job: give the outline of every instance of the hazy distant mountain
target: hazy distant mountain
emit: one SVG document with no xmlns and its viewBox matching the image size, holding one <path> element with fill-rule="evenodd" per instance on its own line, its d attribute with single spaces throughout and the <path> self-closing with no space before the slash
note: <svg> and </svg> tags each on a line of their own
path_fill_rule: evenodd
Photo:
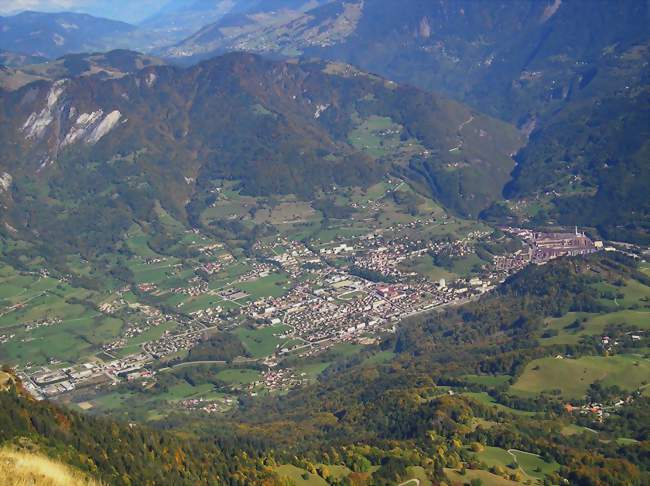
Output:
<svg viewBox="0 0 650 486">
<path fill-rule="evenodd" d="M 245 0 L 173 0 L 163 6 L 160 11 L 140 23 L 137 30 L 130 36 L 122 41 L 122 45 L 129 47 L 136 47 L 144 49 L 151 49 L 175 43 L 199 30 L 205 25 L 216 21 L 234 9 L 240 4 L 249 2 Z"/>
<path fill-rule="evenodd" d="M 565 89 L 564 83 L 586 72 L 591 65 L 601 62 L 606 47 L 618 52 L 649 37 L 647 3 L 641 0 L 620 3 L 585 0 L 560 0 L 544 2 L 535 0 L 480 2 L 468 0 L 444 0 L 437 2 L 414 0 L 395 2 L 391 0 L 336 0 L 299 14 L 287 5 L 297 2 L 274 2 L 295 13 L 287 21 L 277 12 L 263 24 L 248 18 L 226 18 L 207 26 L 168 52 L 179 57 L 207 56 L 226 50 L 245 50 L 292 55 L 304 54 L 345 61 L 397 81 L 407 82 L 423 88 L 442 90 L 502 117 L 517 119 L 554 102 Z M 552 80 L 563 85 L 550 86 Z"/>
<path fill-rule="evenodd" d="M 332 0 L 239 0 L 233 4 L 229 12 L 214 23 L 204 22 L 202 28 L 186 39 L 176 45 L 160 50 L 160 54 L 175 58 L 181 61 L 203 59 L 230 50 L 237 50 L 235 40 L 243 36 L 258 33 L 265 28 L 279 27 L 292 20 L 301 17 L 303 13 L 326 3 Z"/>
<path fill-rule="evenodd" d="M 76 13 L 56 13 L 24 12 L 17 15 L 8 17 L 0 17 L 0 48 L 19 53 L 28 55 L 54 58 L 71 53 L 102 50 L 107 46 L 107 37 L 125 34 L 133 31 L 135 27 L 125 23 Z"/>
<path fill-rule="evenodd" d="M 16 67 L 23 66 L 29 64 L 34 64 L 43 62 L 47 60 L 46 58 L 38 56 L 33 56 L 22 54 L 17 53 L 0 49 L 0 65 L 7 67 Z"/>
<path fill-rule="evenodd" d="M 198 30 L 207 24 L 217 20 L 237 6 L 243 0 L 173 0 L 168 3 L 157 13 L 140 23 L 140 27 L 148 29 L 164 29 L 169 28 L 175 30 L 180 33 L 183 32 L 190 34 Z"/>
<path fill-rule="evenodd" d="M 48 61 L 41 58 L 30 58 L 37 62 L 16 67 L 5 67 L 0 73 L 0 88 L 11 91 L 18 89 L 31 82 L 38 80 L 53 80 L 81 76 L 92 76 L 101 79 L 118 78 L 130 73 L 133 73 L 146 67 L 164 64 L 162 60 L 131 51 L 123 50 L 115 50 L 104 53 L 84 54 L 69 54 L 56 60 Z"/>
</svg>

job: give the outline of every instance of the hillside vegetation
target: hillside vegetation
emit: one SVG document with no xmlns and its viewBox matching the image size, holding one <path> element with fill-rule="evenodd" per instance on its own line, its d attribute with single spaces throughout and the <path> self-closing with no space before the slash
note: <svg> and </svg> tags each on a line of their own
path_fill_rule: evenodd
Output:
<svg viewBox="0 0 650 486">
<path fill-rule="evenodd" d="M 200 214 L 218 199 L 218 180 L 235 180 L 242 194 L 260 197 L 291 194 L 309 202 L 340 187 L 369 186 L 391 172 L 401 173 L 417 182 L 422 192 L 438 199 L 459 213 L 475 215 L 497 200 L 515 162 L 509 156 L 521 143 L 514 128 L 439 96 L 395 84 L 346 66 L 315 62 L 297 64 L 272 62 L 249 54 L 230 54 L 187 69 L 165 66 L 151 67 L 105 80 L 97 76 L 83 76 L 67 80 L 34 83 L 12 92 L 0 92 L 0 142 L 7 148 L 0 164 L 3 235 L 29 242 L 32 253 L 49 258 L 79 252 L 86 258 L 117 247 L 134 220 L 150 224 L 155 232 L 163 223 L 159 216 L 161 208 L 187 227 L 201 225 Z M 374 117 L 390 120 L 395 128 L 381 136 L 395 136 L 395 146 L 384 146 L 379 153 L 367 150 L 367 143 L 349 136 Z M 79 62 L 107 63 L 125 69 L 144 60 L 117 52 L 103 57 L 79 58 Z M 251 234 L 264 234 L 270 228 L 260 225 Z M 237 223 L 220 221 L 221 230 Z M 48 245 L 42 245 L 40 235 L 47 235 Z"/>
<path fill-rule="evenodd" d="M 229 30 L 226 18 L 203 29 L 201 36 L 192 36 L 167 54 L 198 58 L 235 48 L 290 57 L 300 55 L 340 60 L 397 81 L 441 92 L 489 114 L 517 125 L 529 139 L 527 147 L 517 155 L 518 165 L 505 192 L 515 214 L 494 210 L 483 215 L 500 223 L 515 215 L 522 224 L 533 218 L 536 224 L 552 221 L 595 226 L 608 238 L 641 242 L 648 241 L 649 198 L 640 181 L 647 180 L 649 98 L 647 66 L 649 57 L 648 4 L 642 0 L 615 2 L 583 0 L 502 2 L 498 1 L 444 0 L 440 2 L 376 0 L 354 1 L 335 0 L 296 17 L 261 26 L 247 24 L 249 29 Z M 464 184 L 436 174 L 454 192 L 463 191 Z"/>
<path fill-rule="evenodd" d="M 641 289 L 650 289 L 648 277 L 638 270 L 634 261 L 619 255 L 594 255 L 584 258 L 561 259 L 542 266 L 532 266 L 511 277 L 493 293 L 459 307 L 412 317 L 393 337 L 363 353 L 344 356 L 332 364 L 313 383 L 284 394 L 244 398 L 239 409 L 219 415 L 189 415 L 177 413 L 150 422 L 159 429 L 175 429 L 175 433 L 84 415 L 23 397 L 19 387 L 0 393 L 0 442 L 15 444 L 29 438 L 46 455 L 109 484 L 247 484 L 284 485 L 288 476 L 299 483 L 391 486 L 414 478 L 439 483 L 465 476 L 498 484 L 560 482 L 564 479 L 576 485 L 644 485 L 648 478 L 648 402 L 643 383 L 648 338 L 629 339 L 630 332 L 642 334 L 639 328 L 616 324 L 606 330 L 620 344 L 607 351 L 588 331 L 575 345 L 543 345 L 543 336 L 549 320 L 582 313 L 606 312 L 612 308 L 603 289 L 616 283 L 635 288 L 620 304 L 648 312 Z M 566 403 L 579 407 L 596 401 L 609 408 L 606 420 L 567 411 Z M 592 364 L 605 359 L 608 364 L 605 374 Z M 388 351 L 386 359 L 368 358 Z M 564 372 L 554 369 L 566 362 Z M 624 402 L 622 409 L 610 404 Z"/>
<path fill-rule="evenodd" d="M 37 453 L 15 450 L 9 447 L 0 448 L 0 477 L 4 478 L 0 483 L 15 486 L 98 486 L 102 484 L 94 480 L 68 466 Z"/>
</svg>

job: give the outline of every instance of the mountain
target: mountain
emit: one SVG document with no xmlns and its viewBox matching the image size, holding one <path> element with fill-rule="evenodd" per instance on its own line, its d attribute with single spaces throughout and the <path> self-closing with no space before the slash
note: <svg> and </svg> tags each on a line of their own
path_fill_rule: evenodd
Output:
<svg viewBox="0 0 650 486">
<path fill-rule="evenodd" d="M 19 67 L 9 68 L 0 68 L 0 88 L 11 91 L 37 80 L 54 80 L 82 76 L 93 76 L 104 79 L 121 77 L 127 74 L 136 72 L 146 67 L 165 64 L 162 60 L 132 51 L 122 50 L 115 50 L 104 53 L 84 54 L 70 54 L 53 61 L 46 61 L 40 60 L 36 63 L 23 65 Z"/>
<path fill-rule="evenodd" d="M 175 43 L 201 29 L 204 25 L 215 22 L 235 9 L 239 5 L 247 2 L 240 0 L 175 0 L 166 4 L 159 12 L 140 23 L 138 28 L 158 36 L 164 36 L 165 41 L 169 44 Z"/>
<path fill-rule="evenodd" d="M 256 449 L 242 442 L 235 445 L 232 441 L 197 441 L 178 437 L 172 433 L 157 431 L 108 419 L 90 417 L 44 402 L 35 402 L 17 383 L 0 392 L 0 401 L 3 411 L 0 421 L 0 471 L 14 473 L 18 476 L 2 476 L 18 480 L 22 476 L 27 481 L 12 484 L 93 486 L 99 484 L 129 485 L 136 484 L 178 485 L 239 484 L 276 484 L 274 474 L 258 462 Z"/>
<path fill-rule="evenodd" d="M 45 62 L 46 58 L 43 57 L 26 55 L 0 49 L 0 65 L 7 67 L 19 67 L 24 65 L 40 63 Z"/>
<path fill-rule="evenodd" d="M 344 61 L 393 80 L 442 92 L 481 111 L 515 124 L 530 138 L 526 148 L 517 157 L 518 165 L 505 194 L 514 202 L 484 215 L 493 219 L 505 212 L 523 224 L 532 219 L 539 223 L 587 224 L 598 227 L 604 235 L 647 242 L 650 226 L 650 203 L 638 181 L 647 179 L 648 127 L 648 68 L 650 40 L 647 1 L 617 2 L 574 0 L 503 2 L 476 2 L 465 0 L 421 1 L 364 0 L 331 2 L 276 24 L 257 26 L 249 22 L 230 29 L 225 19 L 204 28 L 166 53 L 186 61 L 226 50 L 236 49 L 290 56 L 313 56 Z M 602 212 L 604 201 L 617 201 Z"/>
<path fill-rule="evenodd" d="M 179 50 L 188 49 L 188 54 L 209 54 L 218 50 L 243 49 L 292 55 L 301 54 L 341 60 L 394 80 L 448 93 L 493 115 L 521 122 L 530 112 L 556 108 L 565 95 L 566 83 L 587 73 L 595 64 L 607 62 L 607 56 L 647 41 L 647 3 L 639 0 L 618 4 L 580 0 L 501 2 L 478 3 L 466 0 L 445 0 L 435 3 L 419 0 L 408 0 L 400 4 L 386 0 L 345 1 L 336 0 L 305 12 L 297 18 L 250 33 L 225 35 L 209 49 L 208 43 L 215 42 L 216 36 L 203 42 L 194 35 L 179 45 Z M 224 30 L 219 22 L 203 28 L 203 32 Z"/>
<path fill-rule="evenodd" d="M 108 38 L 125 35 L 133 31 L 135 27 L 125 23 L 83 14 L 71 13 L 45 13 L 28 11 L 13 16 L 5 17 L 0 17 L 0 48 L 26 55 L 52 58 L 56 58 L 67 54 L 103 50 L 108 44 Z"/>
<path fill-rule="evenodd" d="M 187 38 L 172 46 L 158 50 L 157 54 L 175 59 L 182 62 L 192 62 L 198 59 L 204 59 L 226 51 L 239 50 L 236 46 L 236 39 L 249 35 L 256 35 L 265 29 L 280 28 L 286 23 L 303 16 L 305 12 L 327 3 L 329 0 L 274 0 L 270 1 L 249 0 L 238 2 L 232 6 L 229 12 L 216 22 L 204 22 L 200 29 Z"/>
<path fill-rule="evenodd" d="M 6 231 L 33 240 L 38 235 L 50 235 L 60 251 L 98 251 L 129 227 L 133 218 L 148 220 L 155 200 L 181 221 L 192 222 L 213 196 L 216 179 L 237 180 L 244 194 L 259 196 L 289 193 L 310 201 L 335 186 L 368 186 L 391 171 L 412 179 L 421 190 L 462 214 L 476 214 L 497 200 L 514 164 L 511 156 L 522 142 L 514 128 L 445 98 L 389 82 L 346 65 L 322 62 L 286 63 L 268 61 L 255 55 L 234 53 L 185 69 L 169 66 L 152 66 L 122 77 L 87 76 L 33 83 L 13 92 L 0 92 L 0 141 L 5 148 L 0 168 L 5 182 L 1 197 L 7 209 L 2 216 Z M 391 145 L 379 153 L 371 151 L 351 134 L 378 121 L 390 127 Z M 45 253 L 57 253 L 53 246 Z"/>
<path fill-rule="evenodd" d="M 152 52 L 166 46 L 173 45 L 197 31 L 207 24 L 218 20 L 230 12 L 237 9 L 239 5 L 249 3 L 245 0 L 173 0 L 163 5 L 159 11 L 138 23 L 137 28 L 127 35 L 112 38 L 112 48 L 137 49 L 146 52 Z"/>
</svg>

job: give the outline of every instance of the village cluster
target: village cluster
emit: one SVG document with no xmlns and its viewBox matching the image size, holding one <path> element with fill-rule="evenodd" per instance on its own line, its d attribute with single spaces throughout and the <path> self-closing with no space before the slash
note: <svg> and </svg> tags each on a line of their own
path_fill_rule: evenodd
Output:
<svg viewBox="0 0 650 486">
<path fill-rule="evenodd" d="M 375 338 L 383 333 L 394 332 L 400 321 L 410 316 L 447 305 L 459 304 L 478 297 L 530 263 L 543 263 L 558 256 L 587 254 L 604 247 L 601 242 L 593 242 L 583 234 L 548 234 L 515 228 L 503 228 L 504 232 L 523 241 L 520 248 L 506 255 L 496 256 L 469 277 L 435 281 L 410 270 L 406 262 L 428 255 L 443 254 L 450 258 L 461 258 L 473 253 L 476 242 L 490 238 L 490 232 L 475 231 L 458 240 L 434 240 L 412 239 L 403 235 L 389 236 L 376 232 L 318 247 L 281 237 L 257 246 L 257 257 L 246 262 L 249 269 L 221 288 L 210 290 L 209 278 L 233 262 L 232 255 L 211 251 L 204 253 L 212 259 L 197 266 L 186 287 L 168 289 L 167 292 L 193 296 L 214 295 L 218 302 L 236 304 L 225 311 L 219 303 L 186 314 L 178 304 L 179 312 L 163 311 L 150 305 L 126 304 L 121 296 L 127 289 L 120 289 L 116 299 L 99 307 L 100 311 L 110 315 L 127 306 L 135 317 L 123 329 L 120 338 L 103 346 L 104 357 L 69 368 L 60 369 L 55 366 L 23 370 L 22 376 L 27 388 L 38 398 L 57 396 L 85 386 L 99 386 L 153 376 L 155 363 L 161 359 L 193 348 L 209 331 L 234 329 L 242 325 L 261 327 L 283 325 L 283 341 L 270 356 L 257 360 L 268 368 L 260 382 L 249 386 L 246 393 L 255 394 L 260 387 L 270 390 L 288 389 L 300 385 L 306 378 L 281 365 L 286 356 L 312 356 L 338 343 Z M 280 273 L 286 276 L 281 297 L 263 296 L 255 298 L 238 286 Z M 130 354 L 119 353 L 134 339 L 151 329 L 171 321 L 177 324 L 155 339 L 145 340 Z M 189 401 L 186 408 L 220 410 L 224 405 Z M 162 291 L 154 284 L 143 283 L 137 287 L 140 292 L 159 296 Z"/>
</svg>

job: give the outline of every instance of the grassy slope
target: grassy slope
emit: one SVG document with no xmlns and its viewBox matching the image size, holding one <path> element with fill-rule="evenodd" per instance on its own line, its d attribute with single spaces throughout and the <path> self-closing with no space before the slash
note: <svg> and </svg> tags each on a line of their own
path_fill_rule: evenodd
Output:
<svg viewBox="0 0 650 486">
<path fill-rule="evenodd" d="M 472 479 L 480 479 L 483 486 L 515 486 L 521 484 L 492 474 L 488 471 L 476 470 L 468 470 L 465 475 L 461 475 L 458 471 L 450 469 L 444 469 L 450 481 L 451 486 L 452 485 L 469 483 Z"/>
<path fill-rule="evenodd" d="M 596 381 L 600 381 L 605 385 L 616 385 L 624 389 L 632 390 L 640 386 L 650 375 L 650 362 L 631 355 L 619 355 L 610 357 L 588 356 L 577 359 L 566 359 L 544 358 L 535 360 L 528 364 L 519 379 L 511 388 L 512 392 L 528 395 L 556 389 L 561 390 L 562 396 L 566 398 L 580 398 L 585 394 L 589 386 Z"/>
<path fill-rule="evenodd" d="M 0 483 L 16 486 L 97 486 L 101 483 L 91 479 L 70 467 L 38 454 L 28 452 L 18 451 L 6 447 L 0 450 Z"/>
<path fill-rule="evenodd" d="M 326 486 L 327 482 L 319 476 L 309 473 L 308 473 L 308 479 L 303 479 L 302 475 L 308 471 L 292 465 L 282 465 L 275 470 L 280 477 L 288 478 L 294 486 Z"/>
</svg>

